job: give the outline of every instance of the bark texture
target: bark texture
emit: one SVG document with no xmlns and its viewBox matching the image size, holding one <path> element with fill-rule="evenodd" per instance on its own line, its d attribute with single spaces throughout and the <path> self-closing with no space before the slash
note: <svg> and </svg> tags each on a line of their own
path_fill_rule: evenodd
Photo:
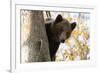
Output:
<svg viewBox="0 0 100 73">
<path fill-rule="evenodd" d="M 44 21 L 43 12 L 41 11 L 34 11 L 30 10 L 28 11 L 27 9 L 27 12 L 23 19 L 22 18 L 21 26 L 22 24 L 21 28 L 24 29 L 26 28 L 27 30 L 26 32 L 22 30 L 21 32 L 22 32 L 21 36 L 22 35 L 21 39 L 22 37 L 21 42 L 22 46 L 21 47 L 21 57 L 22 55 L 21 60 L 22 63 L 26 62 L 24 63 L 29 62 L 41 62 L 50 61 L 49 47 L 48 42 L 48 41 L 45 28 Z M 23 13 L 21 17 L 25 14 Z M 25 37 L 26 37 L 26 39 L 22 39 Z M 26 34 L 26 35 L 24 34 L 25 32 Z"/>
</svg>

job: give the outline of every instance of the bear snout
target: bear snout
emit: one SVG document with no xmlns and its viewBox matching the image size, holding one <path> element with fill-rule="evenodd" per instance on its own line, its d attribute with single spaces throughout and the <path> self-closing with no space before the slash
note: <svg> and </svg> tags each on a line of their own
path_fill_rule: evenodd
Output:
<svg viewBox="0 0 100 73">
<path fill-rule="evenodd" d="M 62 38 L 61 43 L 64 43 L 65 41 L 65 39 L 63 39 Z"/>
</svg>

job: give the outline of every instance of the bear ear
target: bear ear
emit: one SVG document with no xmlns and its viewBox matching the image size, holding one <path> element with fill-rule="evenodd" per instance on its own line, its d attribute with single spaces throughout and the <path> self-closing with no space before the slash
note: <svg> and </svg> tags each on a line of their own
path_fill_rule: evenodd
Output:
<svg viewBox="0 0 100 73">
<path fill-rule="evenodd" d="M 76 26 L 76 22 L 72 22 L 74 23 L 71 23 L 71 30 L 73 30 Z"/>
<path fill-rule="evenodd" d="M 59 14 L 56 18 L 55 22 L 53 23 L 55 24 L 61 22 L 63 19 L 61 15 Z"/>
</svg>

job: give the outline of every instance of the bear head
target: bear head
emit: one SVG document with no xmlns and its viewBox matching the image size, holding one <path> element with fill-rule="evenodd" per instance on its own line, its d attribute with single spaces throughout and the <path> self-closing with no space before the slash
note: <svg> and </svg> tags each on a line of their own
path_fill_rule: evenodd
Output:
<svg viewBox="0 0 100 73">
<path fill-rule="evenodd" d="M 56 18 L 54 22 L 51 27 L 51 30 L 54 36 L 54 40 L 57 42 L 61 42 L 64 43 L 64 41 L 70 37 L 71 33 L 74 29 L 76 26 L 76 22 L 70 23 L 69 22 L 67 19 L 65 19 L 59 14 Z"/>
</svg>

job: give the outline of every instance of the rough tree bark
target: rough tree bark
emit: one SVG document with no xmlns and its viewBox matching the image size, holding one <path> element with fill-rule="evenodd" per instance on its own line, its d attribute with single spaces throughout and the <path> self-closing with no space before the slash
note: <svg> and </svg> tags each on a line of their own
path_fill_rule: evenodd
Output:
<svg viewBox="0 0 100 73">
<path fill-rule="evenodd" d="M 22 63 L 33 62 L 39 62 L 50 61 L 50 57 L 49 50 L 48 40 L 46 34 L 44 22 L 43 12 L 41 11 L 37 11 L 27 10 L 26 14 L 28 15 L 24 15 L 25 10 L 24 9 L 24 13 L 23 10 L 21 10 L 23 13 L 21 16 L 21 18 L 23 17 L 21 24 L 21 28 L 24 29 L 25 29 L 26 26 L 26 30 L 29 30 L 27 31 L 23 31 L 22 29 L 21 33 L 22 31 L 21 38 L 21 45 L 22 43 L 21 48 L 21 57 L 22 55 L 21 60 Z M 27 37 L 27 39 L 24 39 L 24 37 Z M 26 33 L 27 32 L 26 36 L 24 33 Z"/>
</svg>

